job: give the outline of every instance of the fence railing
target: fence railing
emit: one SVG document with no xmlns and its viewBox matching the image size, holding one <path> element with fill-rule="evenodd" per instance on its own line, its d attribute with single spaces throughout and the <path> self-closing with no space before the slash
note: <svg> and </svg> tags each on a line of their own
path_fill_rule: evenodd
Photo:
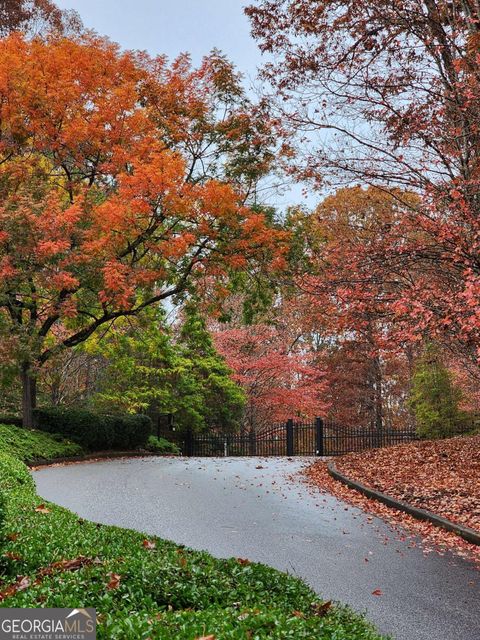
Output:
<svg viewBox="0 0 480 640">
<path fill-rule="evenodd" d="M 321 418 L 308 422 L 289 420 L 284 423 L 275 424 L 265 430 L 258 432 L 224 433 L 218 432 L 193 433 L 189 432 L 183 436 L 182 452 L 188 456 L 305 456 L 334 456 L 408 442 L 416 439 L 415 431 L 409 430 L 358 428 L 340 425 L 330 421 L 325 421 Z"/>
</svg>

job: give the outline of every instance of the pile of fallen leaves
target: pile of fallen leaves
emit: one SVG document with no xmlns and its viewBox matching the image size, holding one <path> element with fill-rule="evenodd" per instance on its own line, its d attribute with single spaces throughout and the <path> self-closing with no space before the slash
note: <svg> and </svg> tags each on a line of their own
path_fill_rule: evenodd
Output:
<svg viewBox="0 0 480 640">
<path fill-rule="evenodd" d="M 414 442 L 392 447 L 349 454 L 335 459 L 336 468 L 345 475 L 375 489 L 415 506 L 435 513 L 452 521 L 480 531 L 480 435 L 469 437 L 459 437 L 446 440 Z M 426 543 L 425 551 L 441 551 L 447 548 L 480 561 L 480 547 L 470 544 L 455 534 L 419 520 L 367 497 L 335 480 L 328 474 L 326 462 L 319 462 L 307 469 L 307 478 L 323 490 L 327 491 L 348 502 L 382 518 L 395 526 L 400 525 L 401 529 L 422 537 Z"/>
</svg>

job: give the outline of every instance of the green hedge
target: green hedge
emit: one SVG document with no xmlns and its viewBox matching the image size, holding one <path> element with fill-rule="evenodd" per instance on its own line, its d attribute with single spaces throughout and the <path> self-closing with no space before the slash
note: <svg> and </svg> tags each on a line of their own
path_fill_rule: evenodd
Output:
<svg viewBox="0 0 480 640">
<path fill-rule="evenodd" d="M 152 424 L 150 418 L 144 415 L 104 415 L 84 410 L 53 407 L 36 409 L 34 413 L 37 428 L 48 433 L 60 433 L 70 438 L 84 447 L 92 451 L 115 449 L 131 450 L 145 445 L 152 429 Z"/>
<path fill-rule="evenodd" d="M 162 437 L 158 437 L 151 435 L 148 439 L 146 446 L 147 450 L 155 453 L 171 455 L 180 455 L 181 453 L 180 449 L 175 443 L 168 440 Z"/>
</svg>

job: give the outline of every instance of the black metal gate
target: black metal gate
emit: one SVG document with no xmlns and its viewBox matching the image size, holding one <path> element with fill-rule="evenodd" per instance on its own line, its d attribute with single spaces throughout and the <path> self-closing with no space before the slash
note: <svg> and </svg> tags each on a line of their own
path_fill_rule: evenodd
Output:
<svg viewBox="0 0 480 640">
<path fill-rule="evenodd" d="M 302 422 L 291 419 L 283 423 L 276 424 L 265 430 L 257 432 L 225 433 L 215 432 L 196 433 L 188 432 L 185 436 L 182 449 L 185 456 L 217 456 L 221 457 L 236 456 L 333 456 L 407 442 L 416 439 L 415 432 L 386 429 L 379 430 L 367 428 L 346 427 L 320 417 L 310 422 Z"/>
</svg>

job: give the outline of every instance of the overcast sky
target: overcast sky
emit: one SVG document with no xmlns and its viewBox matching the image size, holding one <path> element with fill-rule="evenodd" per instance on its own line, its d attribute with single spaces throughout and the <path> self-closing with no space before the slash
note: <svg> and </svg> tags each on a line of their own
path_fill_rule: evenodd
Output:
<svg viewBox="0 0 480 640">
<path fill-rule="evenodd" d="M 226 53 L 244 75 L 247 87 L 255 83 L 256 73 L 262 59 L 256 44 L 250 36 L 249 21 L 242 11 L 248 0 L 60 0 L 55 0 L 58 7 L 75 9 L 80 15 L 86 27 L 91 28 L 119 43 L 123 48 L 146 50 L 152 54 L 166 54 L 172 59 L 182 52 L 189 52 L 192 56 L 194 63 L 198 63 L 204 55 L 216 47 Z M 307 201 L 302 197 L 300 187 L 294 187 L 289 193 L 275 197 L 272 203 L 282 208 L 288 205 Z"/>
</svg>

